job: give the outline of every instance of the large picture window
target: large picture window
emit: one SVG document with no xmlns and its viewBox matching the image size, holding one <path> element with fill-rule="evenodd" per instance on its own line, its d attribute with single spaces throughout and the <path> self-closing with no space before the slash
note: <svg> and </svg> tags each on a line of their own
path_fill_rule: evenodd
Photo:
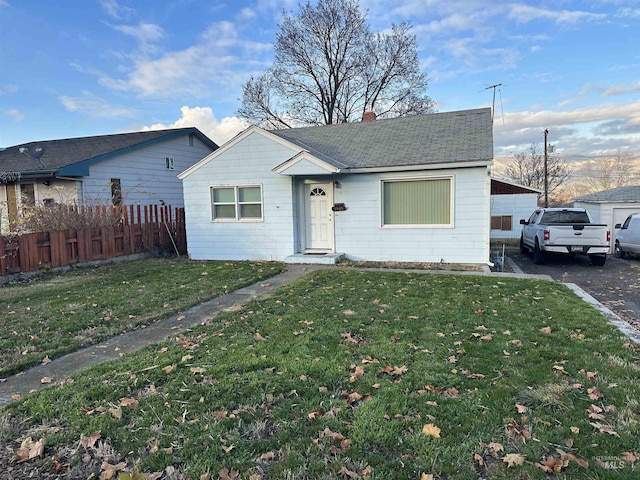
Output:
<svg viewBox="0 0 640 480">
<path fill-rule="evenodd" d="M 260 186 L 223 186 L 211 188 L 212 212 L 212 220 L 223 221 L 262 220 L 262 195 Z"/>
<path fill-rule="evenodd" d="M 432 226 L 449 226 L 453 225 L 452 202 L 452 177 L 445 178 L 398 180 L 383 180 L 382 185 L 382 226 L 405 226 L 409 225 Z"/>
</svg>

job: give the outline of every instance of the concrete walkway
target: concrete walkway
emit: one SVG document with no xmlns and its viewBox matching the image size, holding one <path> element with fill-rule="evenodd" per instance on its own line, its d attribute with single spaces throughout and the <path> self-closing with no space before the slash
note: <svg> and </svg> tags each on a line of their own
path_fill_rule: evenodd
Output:
<svg viewBox="0 0 640 480">
<path fill-rule="evenodd" d="M 128 354 L 148 345 L 158 343 L 186 329 L 197 325 L 216 316 L 222 312 L 264 295 L 305 275 L 313 270 L 332 268 L 340 268 L 355 269 L 355 267 L 347 267 L 307 264 L 288 264 L 283 272 L 273 277 L 215 298 L 195 306 L 182 313 L 164 319 L 137 330 L 125 333 L 100 343 L 69 354 L 54 360 L 46 365 L 40 365 L 24 372 L 8 378 L 0 385 L 0 406 L 9 403 L 14 395 L 23 395 L 63 381 L 79 371 L 93 365 L 120 358 L 124 354 Z M 636 343 L 640 343 L 639 333 L 577 286 L 573 284 L 567 284 L 576 294 L 599 310 L 623 333 Z M 554 281 L 551 277 L 544 275 L 531 275 L 520 273 L 493 273 L 487 270 L 481 272 L 470 271 L 415 270 L 381 268 L 377 269 L 367 268 L 362 270 L 375 270 L 391 272 L 496 276 L 522 278 L 535 278 L 543 280 Z M 51 378 L 50 384 L 40 382 L 45 377 Z"/>
<path fill-rule="evenodd" d="M 320 265 L 287 265 L 282 273 L 254 284 L 215 298 L 195 306 L 182 313 L 164 319 L 139 329 L 116 336 L 103 342 L 63 356 L 46 365 L 40 365 L 9 378 L 0 384 L 0 406 L 11 401 L 13 395 L 23 395 L 63 381 L 75 373 L 92 365 L 120 358 L 122 354 L 128 354 L 148 345 L 160 342 L 188 328 L 198 325 L 205 320 L 209 319 L 230 308 L 240 305 L 274 290 L 299 278 L 314 270 L 328 267 Z M 41 380 L 47 376 L 52 382 L 43 384 Z"/>
</svg>

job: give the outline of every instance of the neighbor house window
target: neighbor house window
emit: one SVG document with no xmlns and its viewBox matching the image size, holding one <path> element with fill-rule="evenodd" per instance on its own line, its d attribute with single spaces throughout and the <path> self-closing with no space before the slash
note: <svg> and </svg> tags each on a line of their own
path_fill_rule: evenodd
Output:
<svg viewBox="0 0 640 480">
<path fill-rule="evenodd" d="M 382 226 L 390 226 L 418 225 L 423 226 L 449 226 L 453 225 L 452 200 L 452 177 L 441 178 L 398 180 L 383 180 L 382 185 Z"/>
<path fill-rule="evenodd" d="M 165 165 L 166 169 L 170 170 L 174 170 L 174 161 L 173 157 L 166 157 L 165 160 Z"/>
<path fill-rule="evenodd" d="M 491 230 L 512 231 L 512 216 L 508 215 L 503 216 L 491 216 Z"/>
<path fill-rule="evenodd" d="M 262 195 L 260 186 L 224 186 L 224 187 L 211 187 L 212 211 L 212 219 L 222 221 L 262 220 Z"/>
<path fill-rule="evenodd" d="M 111 201 L 112 205 L 119 206 L 122 204 L 122 193 L 121 180 L 118 178 L 110 178 L 111 192 Z"/>
</svg>

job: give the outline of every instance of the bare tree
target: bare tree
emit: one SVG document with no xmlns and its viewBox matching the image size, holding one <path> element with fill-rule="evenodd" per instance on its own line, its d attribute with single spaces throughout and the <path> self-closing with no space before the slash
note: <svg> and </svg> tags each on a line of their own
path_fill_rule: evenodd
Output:
<svg viewBox="0 0 640 480">
<path fill-rule="evenodd" d="M 587 193 L 597 192 L 634 184 L 640 180 L 640 171 L 635 163 L 631 154 L 618 148 L 612 155 L 604 156 L 593 159 L 588 162 L 585 169 L 585 176 L 584 185 Z"/>
<path fill-rule="evenodd" d="M 544 191 L 545 185 L 545 165 L 544 150 L 540 149 L 539 145 L 535 143 L 531 145 L 529 152 L 515 154 L 512 162 L 506 165 L 505 170 L 506 175 L 517 183 Z M 569 180 L 573 172 L 573 168 L 564 162 L 556 152 L 547 154 L 547 163 L 548 195 L 551 199 L 551 203 L 558 203 L 553 200 L 554 193 L 564 184 Z"/>
<path fill-rule="evenodd" d="M 427 77 L 419 68 L 416 39 L 409 24 L 392 25 L 390 33 L 372 34 L 357 0 L 319 0 L 316 6 L 309 3 L 300 6 L 300 13 L 286 15 L 276 37 L 274 62 L 270 69 L 257 77 L 253 77 L 243 85 L 242 103 L 237 114 L 253 123 L 276 128 L 307 124 L 315 125 L 341 123 L 358 120 L 367 109 L 372 109 L 378 116 L 397 116 L 433 112 L 433 101 L 426 95 Z"/>
</svg>

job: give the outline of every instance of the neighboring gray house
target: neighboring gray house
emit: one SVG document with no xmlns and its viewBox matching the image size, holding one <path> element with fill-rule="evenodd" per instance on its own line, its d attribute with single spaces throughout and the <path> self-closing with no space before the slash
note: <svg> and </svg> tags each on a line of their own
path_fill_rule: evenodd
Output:
<svg viewBox="0 0 640 480">
<path fill-rule="evenodd" d="M 494 240 L 520 238 L 522 229 L 522 225 L 518 222 L 523 218 L 527 220 L 537 207 L 538 196 L 544 191 L 537 189 L 521 185 L 511 181 L 494 177 L 491 180 L 491 204 L 490 208 L 491 216 L 491 239 Z"/>
<path fill-rule="evenodd" d="M 490 169 L 493 159 L 493 140 L 490 108 L 273 131 L 252 126 L 178 176 L 183 180 L 189 253 L 192 259 L 268 259 L 292 262 L 333 261 L 342 256 L 355 260 L 483 264 L 489 260 L 490 214 Z"/>
<path fill-rule="evenodd" d="M 12 225 L 19 216 L 24 205 L 42 205 L 56 203 L 94 204 L 164 204 L 183 207 L 182 185 L 176 174 L 189 167 L 218 148 L 216 144 L 196 128 L 181 128 L 33 142 L 0 149 L 0 231 L 6 233 L 11 230 Z"/>
<path fill-rule="evenodd" d="M 617 231 L 614 227 L 618 223 L 622 223 L 630 213 L 640 212 L 640 185 L 636 186 L 625 186 L 585 195 L 574 199 L 573 204 L 574 207 L 587 209 L 595 222 L 606 224 L 611 228 L 611 245 L 615 245 L 615 238 Z"/>
</svg>

